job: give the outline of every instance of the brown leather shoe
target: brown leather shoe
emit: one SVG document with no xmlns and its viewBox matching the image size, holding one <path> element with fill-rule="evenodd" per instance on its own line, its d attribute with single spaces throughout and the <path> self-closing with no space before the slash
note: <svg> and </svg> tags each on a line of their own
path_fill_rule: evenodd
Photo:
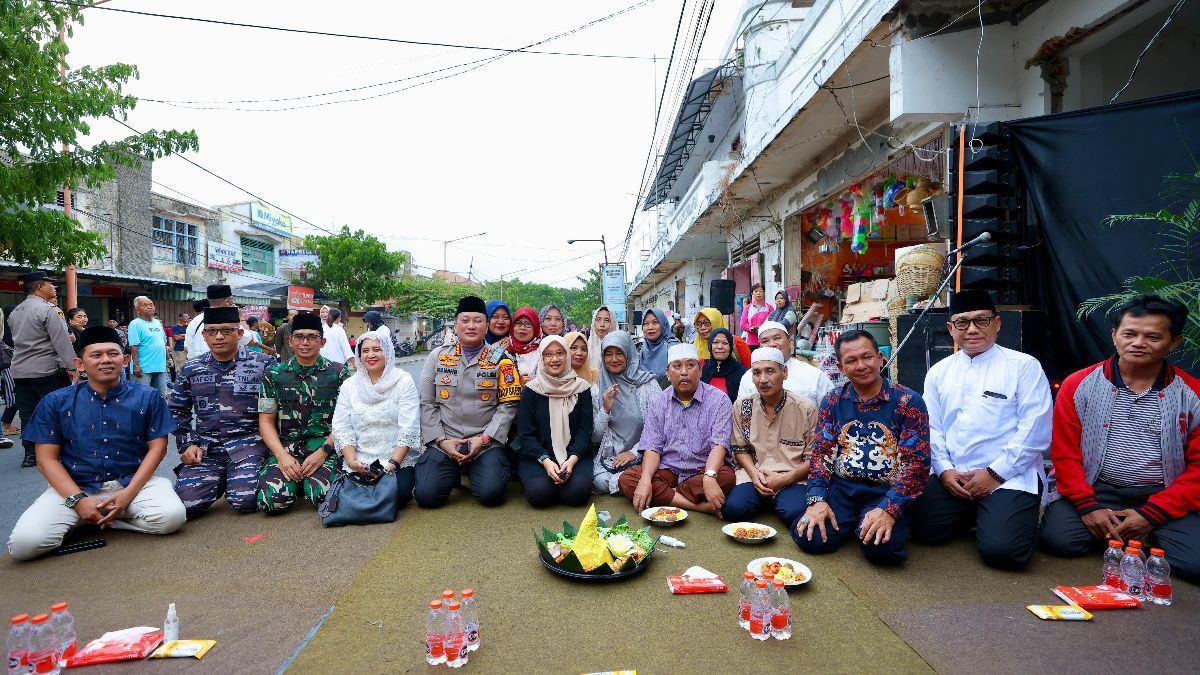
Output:
<svg viewBox="0 0 1200 675">
<path fill-rule="evenodd" d="M 19 435 L 20 431 L 19 429 L 10 424 L 3 424 L 3 435 L 7 436 L 14 435 Z"/>
</svg>

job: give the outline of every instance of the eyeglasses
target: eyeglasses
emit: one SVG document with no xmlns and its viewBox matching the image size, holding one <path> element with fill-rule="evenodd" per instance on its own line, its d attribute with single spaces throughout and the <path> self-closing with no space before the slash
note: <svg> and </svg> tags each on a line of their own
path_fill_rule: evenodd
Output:
<svg viewBox="0 0 1200 675">
<path fill-rule="evenodd" d="M 528 328 L 534 327 L 531 321 L 522 319 L 515 322 L 514 325 L 515 327 Z"/>
<path fill-rule="evenodd" d="M 993 320 L 999 318 L 996 314 L 991 316 L 979 317 L 972 319 L 961 319 L 950 322 L 954 329 L 961 331 L 968 330 L 972 323 L 976 327 L 981 329 L 989 327 Z"/>
<path fill-rule="evenodd" d="M 300 334 L 292 333 L 291 338 L 299 342 L 319 342 L 323 337 L 324 335 L 308 333 Z"/>
<path fill-rule="evenodd" d="M 234 335 L 239 329 L 235 327 L 224 327 L 222 328 L 207 328 L 203 329 L 202 333 L 207 336 L 215 336 L 219 335 L 227 337 Z"/>
</svg>

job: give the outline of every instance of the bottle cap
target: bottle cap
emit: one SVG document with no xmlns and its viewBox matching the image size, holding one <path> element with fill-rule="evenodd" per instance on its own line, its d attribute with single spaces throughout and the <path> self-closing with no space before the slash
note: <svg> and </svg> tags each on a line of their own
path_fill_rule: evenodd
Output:
<svg viewBox="0 0 1200 675">
<path fill-rule="evenodd" d="M 1111 547 L 1121 547 L 1121 542 L 1118 540 L 1109 540 L 1107 544 Z"/>
<path fill-rule="evenodd" d="M 28 614 L 21 614 L 14 616 L 11 620 L 11 624 L 16 625 L 27 622 L 30 618 Z"/>
<path fill-rule="evenodd" d="M 1165 551 L 1160 548 L 1151 548 L 1150 551 L 1151 555 L 1161 557 L 1165 556 Z"/>
<path fill-rule="evenodd" d="M 51 611 L 57 613 L 66 611 L 68 608 L 68 603 L 64 602 L 60 602 L 51 606 Z"/>
<path fill-rule="evenodd" d="M 39 624 L 47 622 L 49 619 L 49 615 L 44 613 L 34 616 L 31 620 L 33 624 Z"/>
<path fill-rule="evenodd" d="M 744 578 L 750 580 L 756 579 L 756 575 L 752 572 L 748 570 L 743 573 Z"/>
<path fill-rule="evenodd" d="M 759 579 L 755 581 L 755 586 L 758 588 L 764 588 L 766 587 L 766 583 L 765 579 Z"/>
<path fill-rule="evenodd" d="M 1129 546 L 1134 548 L 1141 549 L 1143 546 L 1142 542 L 1137 540 L 1129 540 Z"/>
<path fill-rule="evenodd" d="M 774 574 L 770 572 L 767 572 L 763 575 L 765 580 L 769 582 L 773 580 L 774 578 Z"/>
<path fill-rule="evenodd" d="M 1138 549 L 1131 546 L 1125 549 L 1125 553 L 1132 555 L 1137 555 L 1138 551 Z"/>
<path fill-rule="evenodd" d="M 437 599 L 430 601 L 430 609 L 441 609 L 443 604 L 442 600 Z"/>
<path fill-rule="evenodd" d="M 456 611 L 460 609 L 461 604 L 458 600 L 453 600 L 448 604 L 448 609 L 452 611 Z"/>
<path fill-rule="evenodd" d="M 462 598 L 466 598 L 473 597 L 474 593 L 474 589 L 467 588 L 462 590 L 460 594 Z"/>
<path fill-rule="evenodd" d="M 784 581 L 780 579 L 776 579 L 772 582 L 776 588 L 781 588 L 785 586 L 786 585 Z"/>
<path fill-rule="evenodd" d="M 451 589 L 445 589 L 442 593 L 443 598 L 448 601 L 454 598 L 455 592 Z"/>
</svg>

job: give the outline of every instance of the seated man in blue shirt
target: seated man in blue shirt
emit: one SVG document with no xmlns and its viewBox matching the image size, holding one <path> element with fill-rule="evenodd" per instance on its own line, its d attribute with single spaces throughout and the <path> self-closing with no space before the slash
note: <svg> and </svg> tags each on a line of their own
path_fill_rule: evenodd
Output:
<svg viewBox="0 0 1200 675">
<path fill-rule="evenodd" d="M 23 439 L 34 443 L 38 467 L 49 483 L 48 489 L 22 514 L 9 538 L 9 553 L 18 560 L 30 560 L 58 547 L 68 532 L 83 522 L 146 533 L 167 534 L 179 529 L 185 521 L 185 508 L 168 479 L 153 475 L 166 452 L 168 435 L 176 426 L 160 393 L 150 386 L 122 381 L 120 375 L 130 358 L 122 352 L 119 335 L 113 328 L 96 326 L 84 330 L 78 341 L 79 356 L 74 359 L 76 367 L 87 374 L 86 381 L 57 390 L 43 398 L 23 432 Z"/>
</svg>

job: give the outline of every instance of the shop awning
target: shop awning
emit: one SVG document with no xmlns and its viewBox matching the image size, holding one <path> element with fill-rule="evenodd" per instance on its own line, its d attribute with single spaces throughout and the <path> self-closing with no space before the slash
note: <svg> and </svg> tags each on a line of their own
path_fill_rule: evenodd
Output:
<svg viewBox="0 0 1200 675">
<path fill-rule="evenodd" d="M 134 275 L 105 270 L 80 268 L 77 271 L 77 276 L 85 278 L 104 279 L 116 282 L 138 283 L 164 286 L 189 287 L 189 285 L 178 281 L 153 277 Z M 0 267 L 10 268 L 14 275 L 23 273 L 30 268 L 8 261 L 0 261 Z M 61 280 L 63 276 L 62 272 L 48 270 L 54 278 Z M 39 269 L 48 269 L 41 266 Z"/>
<path fill-rule="evenodd" d="M 194 290 L 189 286 L 177 287 L 155 289 L 152 299 L 159 300 L 192 301 L 205 299 L 207 296 L 205 290 Z M 273 297 L 260 294 L 247 294 L 241 293 L 242 289 L 236 288 L 233 296 L 234 302 L 240 306 L 252 306 L 269 305 Z"/>
<path fill-rule="evenodd" d="M 683 169 L 713 107 L 716 97 L 712 94 L 726 79 L 740 79 L 737 68 L 731 64 L 725 64 L 704 73 L 690 83 L 680 107 L 654 182 L 643 205 L 645 211 L 666 200 L 679 174 Z"/>
</svg>

